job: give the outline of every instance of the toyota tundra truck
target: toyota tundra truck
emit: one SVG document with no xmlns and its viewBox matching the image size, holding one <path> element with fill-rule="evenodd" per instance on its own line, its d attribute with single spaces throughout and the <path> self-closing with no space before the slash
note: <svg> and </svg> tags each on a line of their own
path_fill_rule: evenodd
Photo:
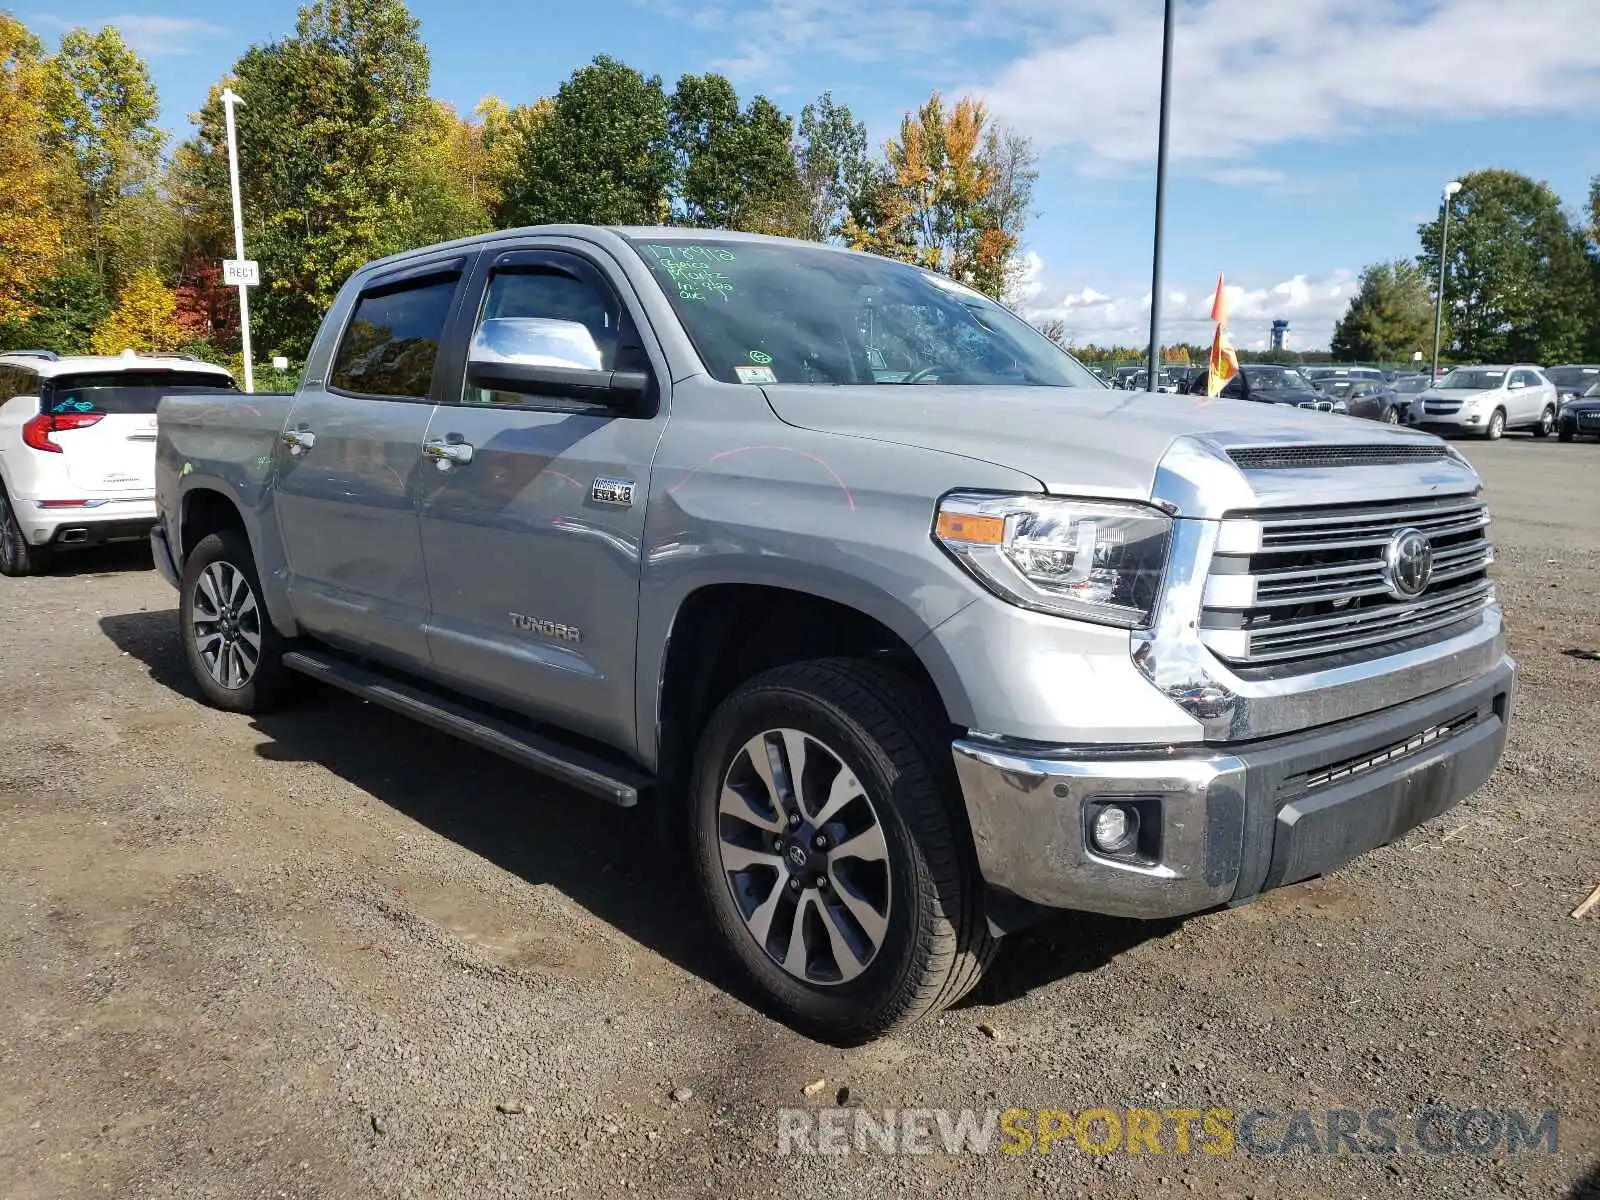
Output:
<svg viewBox="0 0 1600 1200">
<path fill-rule="evenodd" d="M 1514 695 L 1479 478 L 1459 453 L 1433 435 L 1284 406 L 1116 392 L 1002 306 L 936 272 L 823 245 L 690 229 L 553 226 L 501 232 L 389 257 L 356 271 L 327 314 L 292 397 L 172 396 L 159 403 L 156 563 L 179 592 L 179 634 L 198 689 L 218 708 L 255 713 L 289 700 L 292 680 L 315 678 L 492 750 L 616 806 L 652 806 L 705 901 L 709 921 L 769 1012 L 836 1043 L 873 1038 L 953 1003 L 976 984 L 1003 935 L 1049 909 L 1166 919 L 1230 905 L 1326 872 L 1438 815 L 1484 784 L 1502 754 Z"/>
</svg>

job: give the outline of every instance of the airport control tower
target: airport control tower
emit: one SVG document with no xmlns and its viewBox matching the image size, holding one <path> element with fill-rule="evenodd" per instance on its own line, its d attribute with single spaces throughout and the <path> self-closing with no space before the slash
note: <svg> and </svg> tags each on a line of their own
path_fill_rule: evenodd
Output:
<svg viewBox="0 0 1600 1200">
<path fill-rule="evenodd" d="M 1272 322 L 1270 341 L 1270 348 L 1275 351 L 1287 350 L 1289 343 L 1289 322 L 1285 319 L 1276 319 Z"/>
</svg>

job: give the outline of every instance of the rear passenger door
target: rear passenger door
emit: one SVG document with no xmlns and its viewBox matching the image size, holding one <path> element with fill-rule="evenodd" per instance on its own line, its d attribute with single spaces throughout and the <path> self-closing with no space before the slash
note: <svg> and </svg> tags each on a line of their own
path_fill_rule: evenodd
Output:
<svg viewBox="0 0 1600 1200">
<path fill-rule="evenodd" d="M 429 601 L 418 520 L 417 483 L 424 470 L 423 445 L 443 370 L 441 347 L 470 257 L 460 255 L 415 263 L 365 279 L 354 299 L 343 297 L 329 321 L 344 321 L 323 378 L 307 378 L 293 405 L 277 453 L 276 503 L 289 571 L 289 590 L 297 620 L 314 634 L 344 648 L 404 667 L 426 669 L 429 659 L 426 628 Z"/>
<path fill-rule="evenodd" d="M 628 410 L 554 394 L 492 391 L 471 386 L 457 364 L 428 437 L 451 453 L 420 474 L 422 544 L 433 605 L 429 637 L 436 674 L 460 689 L 628 750 L 635 736 L 635 655 L 641 551 L 650 468 L 667 414 L 658 399 Z M 484 253 L 468 291 L 453 340 L 465 351 L 483 322 L 493 319 L 507 329 L 526 319 L 572 322 L 588 330 L 575 354 L 596 360 L 566 364 L 603 370 L 654 372 L 657 399 L 666 373 L 658 351 L 646 350 L 636 299 L 620 273 L 598 250 L 536 242 Z"/>
</svg>

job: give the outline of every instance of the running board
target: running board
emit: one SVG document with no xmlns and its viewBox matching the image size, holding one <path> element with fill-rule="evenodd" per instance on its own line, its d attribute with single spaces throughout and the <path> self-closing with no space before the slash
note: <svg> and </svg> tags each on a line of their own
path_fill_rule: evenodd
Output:
<svg viewBox="0 0 1600 1200">
<path fill-rule="evenodd" d="M 635 807 L 652 782 L 644 771 L 616 763 L 457 700 L 446 697 L 419 684 L 384 674 L 322 650 L 293 650 L 281 659 L 286 667 L 487 749 L 620 807 Z"/>
</svg>

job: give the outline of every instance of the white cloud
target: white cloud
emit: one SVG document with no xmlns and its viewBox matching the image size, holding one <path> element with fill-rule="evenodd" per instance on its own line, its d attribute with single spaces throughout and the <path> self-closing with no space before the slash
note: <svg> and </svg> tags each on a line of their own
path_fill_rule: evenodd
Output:
<svg viewBox="0 0 1600 1200">
<path fill-rule="evenodd" d="M 116 28 L 130 47 L 142 56 L 148 58 L 188 54 L 197 51 L 204 40 L 223 31 L 221 27 L 203 20 L 146 13 L 125 13 L 102 18 L 70 20 L 57 14 L 34 14 L 30 18 L 34 23 L 66 30 L 78 27 L 97 29 L 108 25 Z"/>
<path fill-rule="evenodd" d="M 1302 348 L 1326 347 L 1335 321 L 1342 315 L 1359 284 L 1354 272 L 1342 268 L 1321 279 L 1299 274 L 1273 284 L 1257 287 L 1227 284 L 1230 332 L 1236 344 L 1248 348 L 1265 348 L 1273 319 L 1290 320 L 1292 344 Z M 1148 339 L 1150 294 L 1117 296 L 1088 285 L 1063 288 L 1046 283 L 1041 268 L 1038 290 L 1019 310 L 1029 321 L 1062 320 L 1073 343 L 1141 345 Z M 1214 283 L 1169 292 L 1162 316 L 1162 342 L 1205 343 L 1214 329 L 1210 317 Z"/>
<path fill-rule="evenodd" d="M 1438 0 L 1425 6 L 1398 0 L 1301 0 L 1265 4 L 1255 0 L 1211 0 L 1181 6 L 1175 36 L 1171 146 L 1174 160 L 1214 164 L 1200 171 L 1219 182 L 1260 186 L 1283 185 L 1281 173 L 1249 163 L 1255 151 L 1287 142 L 1336 138 L 1380 127 L 1534 112 L 1591 112 L 1600 99 L 1600 40 L 1587 36 L 1596 15 L 1594 0 L 1539 0 L 1531 4 L 1498 0 Z M 1013 61 L 981 88 L 998 115 L 1032 135 L 1043 148 L 1071 149 L 1111 164 L 1145 162 L 1155 155 L 1161 14 L 1151 0 L 1127 3 L 1109 28 L 1072 40 L 1058 39 Z"/>
<path fill-rule="evenodd" d="M 1254 161 L 1257 152 L 1287 143 L 1357 136 L 1366 131 L 1527 113 L 1592 113 L 1600 102 L 1600 38 L 1595 38 L 1595 0 L 1184 0 L 1175 33 L 1171 152 L 1179 168 L 1224 185 L 1298 193 L 1310 186 Z M 695 29 L 713 31 L 734 49 L 725 68 L 770 89 L 799 67 L 888 64 L 949 91 L 986 95 L 996 115 L 1032 136 L 1042 150 L 1067 150 L 1077 171 L 1098 174 L 1148 162 L 1156 152 L 1161 0 L 783 0 L 633 0 Z M 907 94 L 904 108 L 922 98 Z"/>
</svg>

